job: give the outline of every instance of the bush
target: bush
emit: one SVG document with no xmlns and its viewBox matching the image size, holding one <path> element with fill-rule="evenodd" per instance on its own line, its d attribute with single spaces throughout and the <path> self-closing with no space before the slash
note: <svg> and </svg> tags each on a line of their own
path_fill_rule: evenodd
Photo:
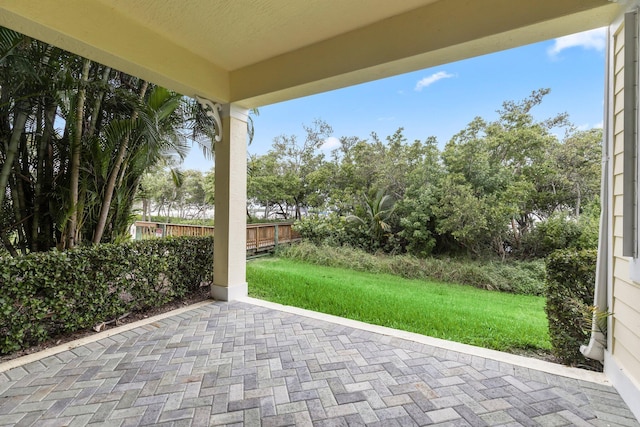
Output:
<svg viewBox="0 0 640 427">
<path fill-rule="evenodd" d="M 585 321 L 585 316 L 589 311 L 589 307 L 593 304 L 597 250 L 563 250 L 554 252 L 547 258 L 546 303 L 545 309 L 549 322 L 549 328 L 553 354 L 564 363 L 573 366 L 581 366 L 601 369 L 599 362 L 587 359 L 579 351 L 580 345 L 586 344 L 589 339 L 589 326 Z"/>
<path fill-rule="evenodd" d="M 565 212 L 558 212 L 545 220 L 536 224 L 532 231 L 524 236 L 520 250 L 516 249 L 514 255 L 533 257 L 545 257 L 557 250 L 567 249 L 582 250 L 597 249 L 600 217 L 599 203 L 588 208 L 577 220 L 572 214 Z"/>
<path fill-rule="evenodd" d="M 107 244 L 61 252 L 36 253 L 17 258 L 0 257 L 0 350 L 0 355 L 36 344 L 60 334 L 87 328 L 101 322 L 111 320 L 125 313 L 155 307 L 195 291 L 204 283 L 211 282 L 213 267 L 213 237 L 180 237 L 129 242 L 125 244 Z"/>
<path fill-rule="evenodd" d="M 348 246 L 336 247 L 325 245 L 317 246 L 306 241 L 296 245 L 278 247 L 277 256 L 326 266 L 347 268 L 359 271 L 394 274 L 407 278 L 432 280 L 469 285 L 484 289 L 531 295 L 542 295 L 544 291 L 545 268 L 543 261 L 499 263 L 482 263 L 473 261 L 449 258 L 418 258 L 408 255 L 399 255 L 391 256 L 379 254 L 374 255 Z"/>
<path fill-rule="evenodd" d="M 356 223 L 348 221 L 345 218 L 333 213 L 326 216 L 311 215 L 296 221 L 293 228 L 300 234 L 302 238 L 311 242 L 317 245 L 344 246 L 349 246 L 365 248 L 370 248 L 371 244 L 371 240 L 367 233 Z"/>
</svg>

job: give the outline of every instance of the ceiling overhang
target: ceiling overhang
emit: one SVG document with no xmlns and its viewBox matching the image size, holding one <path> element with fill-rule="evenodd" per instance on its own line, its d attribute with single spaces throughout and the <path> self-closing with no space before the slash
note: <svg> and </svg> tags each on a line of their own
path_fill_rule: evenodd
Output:
<svg viewBox="0 0 640 427">
<path fill-rule="evenodd" d="M 246 107 L 256 107 L 399 74 L 607 25 L 620 13 L 620 5 L 606 0 L 408 0 L 404 3 L 375 0 L 307 0 L 231 0 L 227 1 L 191 0 L 184 9 L 176 8 L 177 0 L 66 0 L 62 1 L 0 0 L 0 24 L 78 54 L 148 80 L 189 96 L 198 95 L 223 103 L 234 102 Z M 200 16 L 226 16 L 225 25 L 217 25 L 215 21 L 208 27 L 198 20 Z M 363 8 L 368 4 L 378 8 L 359 15 L 354 8 Z"/>
</svg>

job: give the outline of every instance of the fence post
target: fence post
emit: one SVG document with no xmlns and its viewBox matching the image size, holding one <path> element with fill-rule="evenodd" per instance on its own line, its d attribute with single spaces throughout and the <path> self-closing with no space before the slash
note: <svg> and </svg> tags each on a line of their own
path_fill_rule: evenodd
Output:
<svg viewBox="0 0 640 427">
<path fill-rule="evenodd" d="M 279 227 L 278 229 L 278 224 L 275 224 L 274 237 L 274 248 L 277 248 L 278 244 L 278 233 Z"/>
</svg>

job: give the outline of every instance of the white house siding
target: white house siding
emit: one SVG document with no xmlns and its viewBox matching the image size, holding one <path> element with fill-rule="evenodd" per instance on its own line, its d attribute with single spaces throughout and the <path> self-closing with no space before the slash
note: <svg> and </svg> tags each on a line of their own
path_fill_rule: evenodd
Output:
<svg viewBox="0 0 640 427">
<path fill-rule="evenodd" d="M 623 395 L 627 395 L 627 400 L 637 398 L 640 388 L 640 285 L 631 281 L 629 277 L 630 260 L 622 255 L 623 251 L 622 239 L 623 233 L 623 165 L 624 145 L 623 141 L 624 119 L 624 24 L 620 23 L 617 28 L 612 28 L 612 54 L 610 58 L 612 65 L 608 73 L 614 82 L 609 86 L 610 94 L 609 107 L 612 130 L 609 134 L 612 139 L 610 155 L 612 163 L 613 195 L 611 214 L 613 215 L 611 226 L 613 240 L 612 245 L 613 252 L 611 261 L 612 271 L 611 296 L 610 300 L 612 305 L 609 309 L 613 314 L 610 326 L 610 345 L 605 367 L 607 373 Z"/>
</svg>

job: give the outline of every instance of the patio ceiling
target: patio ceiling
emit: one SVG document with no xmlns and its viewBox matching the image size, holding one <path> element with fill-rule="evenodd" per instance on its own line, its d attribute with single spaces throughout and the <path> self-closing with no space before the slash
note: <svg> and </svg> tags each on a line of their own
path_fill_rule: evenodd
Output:
<svg viewBox="0 0 640 427">
<path fill-rule="evenodd" d="M 188 95 L 198 95 L 223 103 L 234 102 L 244 107 L 255 107 L 360 83 L 607 25 L 619 10 L 620 5 L 606 0 L 306 0 L 44 0 L 0 0 L 0 24 L 81 55 Z"/>
</svg>

